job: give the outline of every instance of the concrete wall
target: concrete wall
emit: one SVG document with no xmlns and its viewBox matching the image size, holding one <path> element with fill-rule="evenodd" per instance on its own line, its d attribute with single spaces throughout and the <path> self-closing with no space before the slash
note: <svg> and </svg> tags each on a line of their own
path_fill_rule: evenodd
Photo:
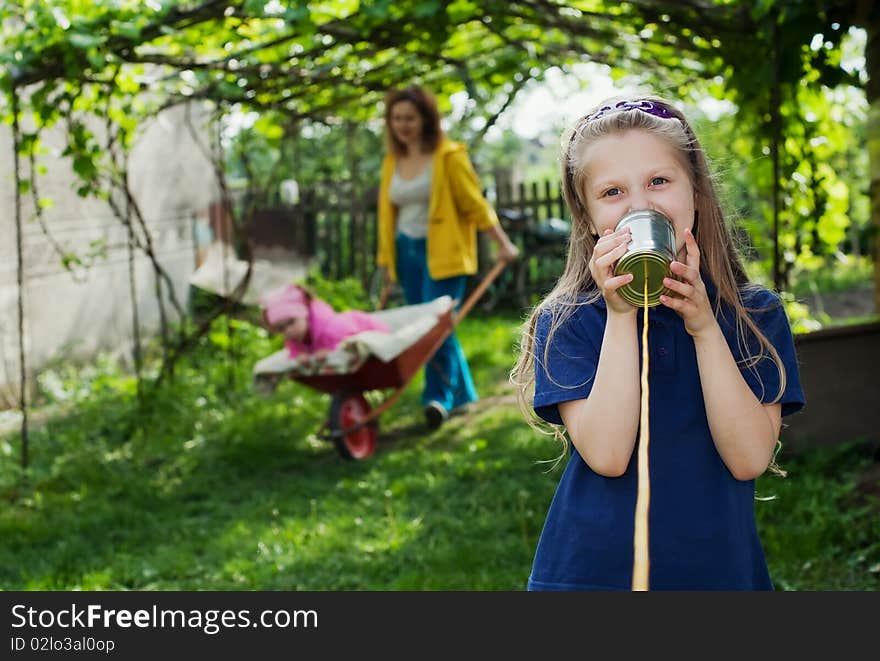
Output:
<svg viewBox="0 0 880 661">
<path fill-rule="evenodd" d="M 31 373 L 58 357 L 92 356 L 97 349 L 128 349 L 133 331 L 126 230 L 105 201 L 78 197 L 69 160 L 60 156 L 65 141 L 59 130 L 41 136 L 50 153 L 37 157 L 49 172 L 36 178 L 40 196 L 53 198 L 54 205 L 43 214 L 50 235 L 67 250 L 85 255 L 92 240 L 106 241 L 107 254 L 73 276 L 61 266 L 60 258 L 34 218 L 34 210 L 29 194 L 23 202 L 24 307 L 25 311 L 24 346 Z M 185 306 L 188 292 L 188 278 L 195 267 L 194 222 L 219 195 L 211 166 L 183 121 L 185 108 L 179 107 L 167 110 L 145 127 L 130 156 L 130 179 L 133 192 L 152 235 L 160 261 L 173 280 L 178 299 Z M 12 137 L 9 126 L 0 126 L 0 219 L 0 405 L 14 405 L 18 391 L 18 328 Z M 154 292 L 154 278 L 148 258 L 138 254 L 136 265 L 137 306 L 143 331 L 148 333 L 158 328 L 159 314 Z M 190 110 L 194 125 L 202 126 L 207 114 L 194 108 Z"/>
<path fill-rule="evenodd" d="M 880 323 L 872 323 L 823 330 L 795 336 L 802 384 L 807 402 L 803 411 L 783 419 L 782 442 L 787 450 L 799 450 L 811 447 L 833 445 L 857 439 L 880 442 Z"/>
</svg>

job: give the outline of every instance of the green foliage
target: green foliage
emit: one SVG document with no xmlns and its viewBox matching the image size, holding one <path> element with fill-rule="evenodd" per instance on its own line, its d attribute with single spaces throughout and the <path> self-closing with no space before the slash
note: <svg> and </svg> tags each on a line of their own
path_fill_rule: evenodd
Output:
<svg viewBox="0 0 880 661">
<path fill-rule="evenodd" d="M 68 130 L 63 154 L 71 159 L 78 194 L 109 198 L 120 182 L 120 165 L 109 146 L 129 149 L 142 123 L 166 106 L 206 99 L 218 114 L 258 112 L 258 120 L 229 143 L 227 164 L 232 175 L 246 177 L 249 203 L 270 203 L 281 178 L 294 177 L 304 189 L 323 182 L 347 182 L 348 199 L 367 202 L 377 179 L 381 132 L 377 118 L 385 90 L 417 81 L 435 90 L 447 115 L 451 93 L 467 93 L 466 111 L 452 131 L 474 142 L 523 86 L 553 66 L 566 67 L 586 57 L 609 66 L 612 77 L 633 76 L 686 100 L 709 93 L 737 104 L 736 123 L 729 122 L 732 152 L 744 163 L 738 197 L 760 257 L 770 260 L 772 194 L 779 185 L 779 238 L 784 276 L 802 261 L 831 254 L 846 240 L 865 239 L 870 212 L 865 197 L 864 122 L 863 75 L 847 64 L 855 48 L 848 30 L 857 19 L 841 1 L 768 0 L 760 3 L 581 3 L 487 2 L 423 0 L 271 3 L 248 0 L 202 3 L 81 2 L 77 0 L 0 2 L 0 111 L 9 123 L 14 88 L 28 88 L 18 99 L 21 117 L 32 116 L 39 131 L 60 123 Z M 779 146 L 779 176 L 769 171 L 768 148 L 772 141 Z M 106 128 L 97 138 L 86 126 Z M 485 161 L 505 162 L 492 153 Z M 26 135 L 19 150 L 29 152 Z"/>
<path fill-rule="evenodd" d="M 329 280 L 322 276 L 321 272 L 316 268 L 309 273 L 304 283 L 315 295 L 329 304 L 337 311 L 353 309 L 368 310 L 372 308 L 368 294 L 358 279 L 349 277 L 338 280 Z"/>
<path fill-rule="evenodd" d="M 278 184 L 285 179 L 293 179 L 297 181 L 301 191 L 311 190 L 322 200 L 329 196 L 339 195 L 350 200 L 353 194 L 366 200 L 370 195 L 370 189 L 376 185 L 383 151 L 381 127 L 368 124 L 348 123 L 343 126 L 331 126 L 307 120 L 292 122 L 280 113 L 270 112 L 262 115 L 252 126 L 238 131 L 231 139 L 226 154 L 226 168 L 231 178 L 242 178 L 248 182 L 252 202 L 270 206 L 279 205 Z"/>
<path fill-rule="evenodd" d="M 792 273 L 792 288 L 780 293 L 790 323 L 795 334 L 818 330 L 825 327 L 856 323 L 856 321 L 839 313 L 834 317 L 819 309 L 811 309 L 809 302 L 810 297 L 825 297 L 840 292 L 849 292 L 869 298 L 870 276 L 873 265 L 868 257 L 854 258 L 842 254 L 824 259 L 808 267 L 797 267 Z M 746 269 L 750 279 L 772 289 L 773 285 L 765 264 L 760 262 L 746 262 Z M 868 321 L 869 317 L 864 315 L 861 322 Z"/>
<path fill-rule="evenodd" d="M 867 288 L 871 280 L 873 265 L 870 259 L 866 256 L 858 257 L 843 254 L 839 254 L 833 257 L 810 264 L 805 264 L 794 270 L 793 274 L 791 291 L 795 296 L 802 297 L 820 292 L 825 294 L 858 288 Z"/>
<path fill-rule="evenodd" d="M 856 47 L 844 29 L 823 24 L 823 17 L 801 3 L 779 0 L 767 3 L 767 11 L 759 14 L 755 40 L 745 40 L 730 50 L 731 79 L 725 88 L 738 109 L 734 122 L 727 121 L 726 135 L 736 137 L 723 143 L 732 161 L 748 164 L 733 174 L 738 192 L 738 208 L 744 216 L 758 255 L 772 268 L 774 236 L 778 236 L 781 283 L 787 287 L 792 270 L 803 263 L 835 253 L 853 229 L 859 234 L 869 222 L 866 179 L 867 168 L 864 135 L 867 107 L 858 79 L 841 70 L 842 52 Z M 774 179 L 773 150 L 777 150 L 778 175 Z M 779 207 L 774 226 L 773 213 L 774 197 Z"/>
<path fill-rule="evenodd" d="M 23 482 L 14 461 L 15 435 L 0 438 L 0 492 L 6 505 L 0 511 L 0 584 L 4 589 L 273 590 L 523 590 L 545 514 L 560 475 L 538 461 L 555 458 L 559 447 L 530 431 L 514 405 L 506 374 L 515 356 L 516 318 L 468 316 L 458 330 L 482 398 L 467 415 L 454 417 L 438 431 L 427 432 L 419 412 L 420 376 L 380 421 L 380 446 L 373 459 L 348 463 L 315 435 L 326 414 L 329 398 L 292 381 L 282 382 L 273 394 L 260 396 L 253 389 L 250 372 L 253 362 L 275 350 L 274 339 L 257 327 L 229 319 L 235 353 L 233 358 L 211 337 L 204 337 L 193 354 L 177 366 L 176 375 L 139 408 L 130 374 L 110 359 L 78 372 L 60 366 L 41 381 L 46 398 L 64 407 L 32 433 L 32 463 Z M 879 503 L 860 497 L 854 482 L 871 464 L 870 448 L 854 443 L 831 450 L 779 458 L 789 478 L 761 477 L 758 492 L 777 499 L 756 503 L 759 525 L 777 590 L 880 589 Z M 214 337 L 224 336 L 227 320 L 219 319 Z"/>
<path fill-rule="evenodd" d="M 796 334 L 809 332 L 821 329 L 826 324 L 831 321 L 826 314 L 819 319 L 812 312 L 807 305 L 795 299 L 794 295 L 789 292 L 781 292 L 781 296 L 792 331 Z"/>
</svg>

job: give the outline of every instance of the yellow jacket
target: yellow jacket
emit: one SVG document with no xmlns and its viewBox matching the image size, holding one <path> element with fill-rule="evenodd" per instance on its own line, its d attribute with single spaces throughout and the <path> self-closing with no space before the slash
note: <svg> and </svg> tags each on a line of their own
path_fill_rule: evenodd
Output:
<svg viewBox="0 0 880 661">
<path fill-rule="evenodd" d="M 477 230 L 488 229 L 499 222 L 494 210 L 482 194 L 480 184 L 464 145 L 443 138 L 434 155 L 426 243 L 429 274 L 435 280 L 461 275 L 469 275 L 477 272 Z M 388 153 L 383 160 L 378 205 L 378 240 L 377 265 L 386 268 L 393 279 L 397 281 L 395 240 L 396 230 L 396 209 L 390 198 L 390 183 L 396 164 L 394 156 Z"/>
</svg>

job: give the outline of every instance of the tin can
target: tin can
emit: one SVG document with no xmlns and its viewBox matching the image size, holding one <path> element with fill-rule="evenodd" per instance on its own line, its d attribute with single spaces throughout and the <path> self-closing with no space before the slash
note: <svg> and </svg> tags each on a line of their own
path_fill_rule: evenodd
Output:
<svg viewBox="0 0 880 661">
<path fill-rule="evenodd" d="M 675 257 L 675 236 L 672 221 L 661 213 L 653 210 L 636 210 L 625 215 L 616 225 L 615 231 L 629 226 L 632 238 L 626 253 L 619 259 L 614 269 L 615 276 L 631 272 L 634 276 L 631 281 L 618 289 L 619 295 L 633 306 L 643 307 L 645 298 L 645 282 L 647 278 L 647 302 L 649 307 L 657 306 L 660 296 L 670 294 L 670 290 L 663 285 L 663 278 L 671 277 L 670 264 Z"/>
</svg>

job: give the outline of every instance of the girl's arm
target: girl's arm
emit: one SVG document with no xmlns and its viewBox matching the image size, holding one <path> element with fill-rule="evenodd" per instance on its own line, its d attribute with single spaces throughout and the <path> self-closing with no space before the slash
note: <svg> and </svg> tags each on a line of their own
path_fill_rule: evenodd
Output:
<svg viewBox="0 0 880 661">
<path fill-rule="evenodd" d="M 594 383 L 588 398 L 559 404 L 559 411 L 573 444 L 591 469 L 600 474 L 610 477 L 620 476 L 626 471 L 635 444 L 640 412 L 640 383 L 638 341 L 636 329 L 636 309 L 619 296 L 617 289 L 632 280 L 632 273 L 614 277 L 613 264 L 624 253 L 631 238 L 629 228 L 618 231 L 607 230 L 597 242 L 590 261 L 591 274 L 606 303 L 607 317 Z"/>
<path fill-rule="evenodd" d="M 588 398 L 560 403 L 558 408 L 571 440 L 581 456 L 594 472 L 609 477 L 618 477 L 624 473 L 630 461 L 635 444 L 639 421 L 640 405 L 639 359 L 636 325 L 636 308 L 621 315 L 609 310 L 594 382 Z"/>
<path fill-rule="evenodd" d="M 694 337 L 701 384 L 710 430 L 716 447 L 723 460 L 734 477 L 740 480 L 755 479 L 766 470 L 772 458 L 781 427 L 781 404 L 764 404 L 760 402 L 744 379 L 721 330 L 716 321 L 714 327 Z"/>
<path fill-rule="evenodd" d="M 669 268 L 683 280 L 665 279 L 664 284 L 679 295 L 675 298 L 661 295 L 661 303 L 675 310 L 683 319 L 687 330 L 694 340 L 703 396 L 711 434 L 719 454 L 733 476 L 740 480 L 754 479 L 763 473 L 770 464 L 781 426 L 781 404 L 764 405 L 755 395 L 744 379 L 713 313 L 699 270 L 699 250 L 695 239 L 690 231 L 686 230 L 687 265 L 674 260 Z"/>
</svg>

